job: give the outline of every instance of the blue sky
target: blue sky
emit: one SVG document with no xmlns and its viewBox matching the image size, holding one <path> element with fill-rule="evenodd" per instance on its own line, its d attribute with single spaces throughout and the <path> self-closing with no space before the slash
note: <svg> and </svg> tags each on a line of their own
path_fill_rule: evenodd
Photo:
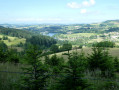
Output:
<svg viewBox="0 0 119 90">
<path fill-rule="evenodd" d="M 90 23 L 101 22 L 107 20 L 112 20 L 119 19 L 119 0 L 0 0 L 0 23 L 21 23 L 29 24 L 36 23 L 60 23 L 64 24 L 77 23 Z"/>
</svg>

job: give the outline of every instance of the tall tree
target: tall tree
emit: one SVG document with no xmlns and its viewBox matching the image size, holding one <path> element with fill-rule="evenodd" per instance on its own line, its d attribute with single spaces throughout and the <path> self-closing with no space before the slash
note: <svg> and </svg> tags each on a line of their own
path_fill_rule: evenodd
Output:
<svg viewBox="0 0 119 90">
<path fill-rule="evenodd" d="M 45 58 L 45 64 L 49 66 L 49 68 L 48 69 L 50 70 L 48 70 L 50 75 L 48 82 L 47 81 L 49 88 L 48 86 L 48 90 L 54 90 L 54 89 L 57 85 L 58 79 L 61 78 L 56 76 L 58 76 L 63 72 L 64 66 L 64 59 L 59 57 L 55 54 L 56 55 L 53 55 L 50 59 L 47 55 Z"/>
<path fill-rule="evenodd" d="M 64 70 L 66 70 L 65 75 L 63 79 L 61 79 L 59 83 L 60 83 L 59 86 L 60 87 L 59 90 L 82 90 L 86 89 L 89 85 L 86 80 L 83 79 L 84 75 L 83 72 L 84 74 L 85 69 L 85 65 L 86 63 L 84 55 L 82 53 L 80 56 L 76 53 L 74 53 L 73 56 L 70 57 L 68 63 L 67 68 Z"/>
<path fill-rule="evenodd" d="M 96 69 L 100 69 L 101 71 L 102 76 L 110 77 L 114 75 L 114 62 L 112 61 L 114 61 L 112 57 L 109 55 L 108 50 L 103 50 L 103 48 L 97 47 L 93 47 L 92 50 L 93 50 L 92 54 L 88 56 L 88 61 L 90 70 L 95 71 Z"/>
<path fill-rule="evenodd" d="M 62 48 L 64 51 L 68 51 L 68 55 L 69 54 L 69 50 L 73 49 L 72 48 L 72 44 L 63 44 Z"/>
<path fill-rule="evenodd" d="M 8 53 L 8 49 L 7 45 L 3 42 L 1 40 L 0 45 L 0 62 L 7 62 Z"/>
<path fill-rule="evenodd" d="M 28 67 L 23 69 L 25 73 L 28 73 L 28 76 L 27 74 L 24 78 L 23 76 L 22 83 L 21 85 L 24 85 L 22 86 L 23 88 L 21 89 L 30 90 L 44 90 L 45 88 L 47 76 L 46 73 L 47 75 L 47 66 L 43 64 L 42 60 L 40 59 L 42 52 L 41 50 L 40 52 L 36 46 L 32 46 L 26 53 L 25 58 L 25 62 L 27 63 Z"/>
<path fill-rule="evenodd" d="M 58 52 L 59 50 L 58 46 L 54 44 L 54 45 L 51 46 L 50 50 L 54 53 Z"/>
</svg>

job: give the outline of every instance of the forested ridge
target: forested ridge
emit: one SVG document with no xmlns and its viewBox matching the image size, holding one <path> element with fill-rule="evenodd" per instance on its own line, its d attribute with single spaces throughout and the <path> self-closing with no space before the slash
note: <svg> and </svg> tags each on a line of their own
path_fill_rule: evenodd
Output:
<svg viewBox="0 0 119 90">
<path fill-rule="evenodd" d="M 12 28 L 8 28 L 0 27 L 0 34 L 2 34 L 15 37 L 24 38 L 25 38 L 29 37 L 33 34 L 28 31 L 16 29 Z"/>
<path fill-rule="evenodd" d="M 1 26 L 0 29 L 0 34 L 4 35 L 8 35 L 6 36 L 8 38 L 7 36 L 9 36 L 21 38 L 27 39 L 26 40 L 25 44 L 19 43 L 21 44 L 19 44 L 16 46 L 23 47 L 27 45 L 27 47 L 29 43 L 30 44 L 36 45 L 40 47 L 40 46 L 43 47 L 49 47 L 53 44 L 56 44 L 56 40 L 55 39 L 48 36 L 41 35 L 35 34 L 31 32 L 24 30 L 9 28 L 5 28 Z M 4 41 L 4 36 L 3 39 Z"/>
</svg>

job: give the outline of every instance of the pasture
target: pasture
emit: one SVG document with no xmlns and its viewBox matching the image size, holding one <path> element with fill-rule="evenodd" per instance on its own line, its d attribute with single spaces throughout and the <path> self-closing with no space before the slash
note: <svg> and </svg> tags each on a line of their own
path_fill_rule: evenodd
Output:
<svg viewBox="0 0 119 90">
<path fill-rule="evenodd" d="M 15 37 L 7 36 L 8 37 L 8 40 L 0 40 L 2 41 L 8 46 L 16 45 L 20 43 L 20 42 L 25 43 L 26 39 L 22 38 Z M 4 36 L 5 36 L 7 35 L 0 35 L 0 39 L 1 38 Z"/>
<path fill-rule="evenodd" d="M 62 34 L 58 37 L 89 37 L 93 35 L 98 35 L 95 33 L 77 33 L 75 34 Z"/>
<path fill-rule="evenodd" d="M 92 48 L 82 48 L 84 49 L 79 49 L 75 50 L 77 49 L 73 50 L 70 50 L 70 53 L 77 52 L 80 54 L 83 50 L 83 53 L 87 56 L 91 54 L 92 52 Z M 109 54 L 114 57 L 118 57 L 119 59 L 119 48 L 108 48 Z M 56 53 L 57 56 L 62 57 L 66 60 L 67 60 L 67 55 L 63 55 L 63 54 L 68 52 L 67 51 L 62 52 Z M 50 55 L 51 56 L 54 54 Z"/>
</svg>

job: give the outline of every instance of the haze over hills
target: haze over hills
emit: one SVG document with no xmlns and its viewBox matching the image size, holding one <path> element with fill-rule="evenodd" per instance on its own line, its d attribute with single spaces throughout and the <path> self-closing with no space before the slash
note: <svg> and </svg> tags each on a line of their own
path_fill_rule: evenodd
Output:
<svg viewBox="0 0 119 90">
<path fill-rule="evenodd" d="M 106 21 L 97 23 L 85 24 L 34 24 L 36 25 L 28 24 L 1 24 L 1 26 L 12 28 L 19 29 L 27 30 L 29 31 L 43 33 L 60 33 L 58 34 L 62 33 L 66 34 L 68 32 L 74 33 L 89 32 L 91 31 L 92 32 L 91 30 L 94 29 L 93 32 L 103 31 L 108 29 L 111 28 L 119 27 L 119 20 L 108 20 Z M 87 28 L 87 30 L 84 29 Z"/>
</svg>

